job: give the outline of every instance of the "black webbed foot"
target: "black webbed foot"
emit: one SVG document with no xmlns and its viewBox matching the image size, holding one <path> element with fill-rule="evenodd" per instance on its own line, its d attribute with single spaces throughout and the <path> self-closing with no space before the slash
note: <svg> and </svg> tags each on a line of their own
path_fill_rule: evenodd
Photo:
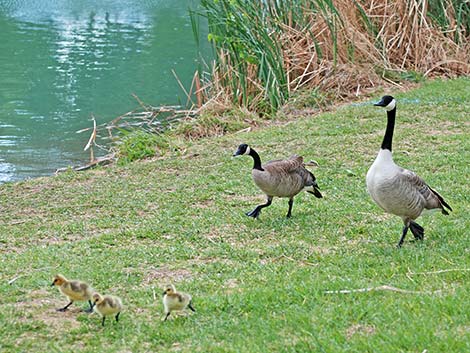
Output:
<svg viewBox="0 0 470 353">
<path fill-rule="evenodd" d="M 260 215 L 261 211 L 257 206 L 255 209 L 251 211 L 246 213 L 247 216 L 252 217 L 256 219 Z"/>
</svg>

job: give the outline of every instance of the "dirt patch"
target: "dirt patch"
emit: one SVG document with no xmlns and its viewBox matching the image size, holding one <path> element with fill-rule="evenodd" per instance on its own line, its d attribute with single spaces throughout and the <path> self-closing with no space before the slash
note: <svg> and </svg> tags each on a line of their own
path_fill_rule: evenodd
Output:
<svg viewBox="0 0 470 353">
<path fill-rule="evenodd" d="M 376 330 L 376 328 L 371 325 L 355 324 L 351 326 L 346 330 L 346 337 L 349 341 L 354 335 L 358 335 L 369 336 L 375 334 Z"/>
<path fill-rule="evenodd" d="M 15 303 L 14 306 L 17 311 L 20 315 L 20 320 L 25 322 L 38 321 L 43 323 L 48 327 L 55 331 L 68 331 L 71 329 L 80 327 L 80 323 L 77 319 L 77 315 L 83 314 L 82 308 L 80 306 L 80 302 L 73 304 L 71 308 L 64 312 L 59 312 L 55 310 L 67 304 L 67 299 L 63 298 L 59 299 L 54 299 L 50 292 L 43 289 L 33 291 L 22 301 Z"/>
</svg>

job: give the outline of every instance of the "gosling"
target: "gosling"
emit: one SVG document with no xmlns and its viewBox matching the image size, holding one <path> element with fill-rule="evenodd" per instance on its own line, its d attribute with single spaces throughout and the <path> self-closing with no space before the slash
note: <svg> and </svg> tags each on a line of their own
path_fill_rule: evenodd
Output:
<svg viewBox="0 0 470 353">
<path fill-rule="evenodd" d="M 166 286 L 163 295 L 163 301 L 165 316 L 163 321 L 166 321 L 170 315 L 171 311 L 181 311 L 188 308 L 194 312 L 196 312 L 192 305 L 192 299 L 191 295 L 185 293 L 177 292 L 174 286 L 171 284 Z"/>
<path fill-rule="evenodd" d="M 116 322 L 120 321 L 119 320 L 119 316 L 121 312 L 123 307 L 121 299 L 115 296 L 107 295 L 102 296 L 98 293 L 94 293 L 92 297 L 93 298 L 94 310 L 97 313 L 101 315 L 102 319 L 102 325 L 104 328 L 106 316 L 110 316 L 115 315 Z"/>
<path fill-rule="evenodd" d="M 88 301 L 90 308 L 84 311 L 90 313 L 93 311 L 93 306 L 91 300 L 93 289 L 86 283 L 81 281 L 75 280 L 68 281 L 63 275 L 58 274 L 54 278 L 53 282 L 50 286 L 58 286 L 61 293 L 68 297 L 70 301 L 66 306 L 56 310 L 61 312 L 65 312 L 71 304 L 75 301 Z"/>
<path fill-rule="evenodd" d="M 262 209 L 271 205 L 273 197 L 289 198 L 287 218 L 291 217 L 294 198 L 297 194 L 304 190 L 318 198 L 322 198 L 315 176 L 310 171 L 306 169 L 301 156 L 292 156 L 286 160 L 278 160 L 270 161 L 262 165 L 261 160 L 257 152 L 246 144 L 240 144 L 233 156 L 244 155 L 248 155 L 252 157 L 254 161 L 252 172 L 252 177 L 255 183 L 267 196 L 267 202 L 258 206 L 250 212 L 246 213 L 247 216 L 257 218 L 261 212 Z"/>
</svg>

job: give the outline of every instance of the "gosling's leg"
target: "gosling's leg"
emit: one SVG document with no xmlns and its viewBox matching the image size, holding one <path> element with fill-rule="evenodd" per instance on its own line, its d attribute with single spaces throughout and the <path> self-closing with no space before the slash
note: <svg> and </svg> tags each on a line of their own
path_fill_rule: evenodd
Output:
<svg viewBox="0 0 470 353">
<path fill-rule="evenodd" d="M 120 312 L 116 314 L 115 319 L 117 323 L 119 320 L 119 318 Z"/>
<path fill-rule="evenodd" d="M 415 239 L 420 240 L 422 241 L 424 238 L 424 228 L 415 222 L 411 221 L 410 224 L 410 229 L 415 238 Z"/>
<path fill-rule="evenodd" d="M 401 248 L 401 246 L 402 246 L 408 230 L 409 228 L 409 227 L 406 223 L 405 226 L 404 225 L 402 235 L 397 245 L 397 248 Z"/>
<path fill-rule="evenodd" d="M 92 313 L 93 311 L 93 306 L 94 306 L 92 302 L 90 300 L 88 301 L 90 308 L 82 311 L 84 311 L 84 312 L 88 313 Z"/>
<path fill-rule="evenodd" d="M 261 209 L 267 207 L 271 205 L 273 197 L 269 196 L 267 197 L 267 201 L 265 204 L 259 205 L 253 210 L 250 212 L 246 213 L 246 215 L 250 217 L 257 218 L 261 212 Z"/>
<path fill-rule="evenodd" d="M 293 201 L 293 197 L 291 197 L 288 202 L 289 207 L 288 212 L 286 216 L 288 218 L 292 217 L 291 216 L 291 213 L 293 205 L 294 199 Z"/>
<path fill-rule="evenodd" d="M 195 310 L 192 306 L 192 302 L 189 302 L 188 307 L 188 308 L 194 312 L 195 312 Z"/>
<path fill-rule="evenodd" d="M 73 305 L 73 301 L 70 301 L 65 307 L 58 309 L 56 310 L 60 312 L 65 312 L 72 303 Z"/>
<path fill-rule="evenodd" d="M 170 314 L 170 312 L 167 312 L 165 317 L 163 321 L 166 321 L 168 318 Z"/>
<path fill-rule="evenodd" d="M 106 316 L 103 316 L 102 321 L 102 326 L 104 327 L 105 326 L 105 322 Z"/>
</svg>

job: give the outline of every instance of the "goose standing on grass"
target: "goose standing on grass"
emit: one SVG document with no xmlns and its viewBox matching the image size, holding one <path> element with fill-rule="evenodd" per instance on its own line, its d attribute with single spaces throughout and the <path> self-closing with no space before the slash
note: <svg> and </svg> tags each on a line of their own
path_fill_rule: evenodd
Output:
<svg viewBox="0 0 470 353">
<path fill-rule="evenodd" d="M 291 217 L 293 202 L 295 196 L 303 190 L 307 191 L 318 198 L 322 198 L 315 176 L 305 168 L 302 157 L 295 155 L 286 160 L 278 160 L 270 161 L 262 165 L 260 158 L 257 152 L 246 144 L 241 144 L 233 156 L 244 155 L 250 155 L 254 161 L 254 165 L 252 171 L 252 177 L 255 183 L 267 196 L 267 203 L 258 206 L 250 212 L 245 214 L 256 219 L 261 212 L 262 209 L 271 205 L 273 197 L 289 198 L 288 202 L 289 206 L 287 218 Z"/>
<path fill-rule="evenodd" d="M 191 303 L 192 298 L 190 294 L 185 293 L 177 292 L 174 285 L 170 284 L 165 287 L 163 294 L 163 301 L 165 316 L 163 320 L 165 322 L 170 315 L 172 311 L 183 311 L 186 307 L 195 312 L 195 310 L 192 306 L 192 301 Z"/>
<path fill-rule="evenodd" d="M 98 293 L 94 293 L 92 299 L 93 297 L 94 311 L 102 316 L 102 326 L 104 326 L 106 317 L 108 316 L 115 315 L 116 322 L 120 321 L 119 320 L 119 316 L 121 312 L 123 307 L 121 299 L 115 296 L 107 295 L 102 296 Z"/>
<path fill-rule="evenodd" d="M 58 286 L 61 293 L 68 297 L 70 301 L 66 306 L 56 310 L 62 312 L 66 311 L 71 304 L 75 301 L 88 301 L 90 308 L 85 312 L 91 313 L 93 309 L 93 306 L 91 301 L 93 290 L 87 283 L 81 281 L 75 280 L 68 280 L 62 275 L 59 274 L 54 277 L 53 284 L 52 282 L 51 286 Z"/>
<path fill-rule="evenodd" d="M 377 103 L 373 105 L 386 108 L 387 114 L 387 125 L 381 148 L 374 162 L 371 166 L 366 177 L 367 189 L 373 200 L 383 209 L 387 212 L 401 217 L 404 223 L 402 234 L 397 247 L 401 247 L 409 228 L 417 240 L 424 240 L 424 229 L 414 221 L 421 215 L 424 210 L 441 210 L 442 214 L 448 215 L 446 208 L 452 212 L 451 208 L 440 195 L 426 184 L 423 179 L 413 172 L 402 168 L 395 164 L 392 157 L 392 140 L 393 136 L 396 112 L 396 100 L 391 96 L 386 95 Z"/>
</svg>

